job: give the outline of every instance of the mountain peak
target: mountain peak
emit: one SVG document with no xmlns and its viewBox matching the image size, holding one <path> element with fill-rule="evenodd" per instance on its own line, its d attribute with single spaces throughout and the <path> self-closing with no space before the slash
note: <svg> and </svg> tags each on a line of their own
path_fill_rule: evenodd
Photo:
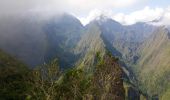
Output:
<svg viewBox="0 0 170 100">
<path fill-rule="evenodd" d="M 110 27 L 114 26 L 117 27 L 121 27 L 122 25 L 118 22 L 107 16 L 102 14 L 103 15 L 101 15 L 97 17 L 88 24 L 94 24 L 94 23 L 100 26 L 105 26 Z"/>
<path fill-rule="evenodd" d="M 110 20 L 110 18 L 103 14 L 101 14 L 101 15 L 96 17 L 95 20 L 97 21 L 106 22 L 109 18 Z"/>
</svg>

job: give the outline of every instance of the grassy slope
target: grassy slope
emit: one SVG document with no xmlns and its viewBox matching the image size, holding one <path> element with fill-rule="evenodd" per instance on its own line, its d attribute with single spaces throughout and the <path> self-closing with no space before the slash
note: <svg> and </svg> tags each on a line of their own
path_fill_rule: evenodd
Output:
<svg viewBox="0 0 170 100">
<path fill-rule="evenodd" d="M 96 53 L 99 52 L 102 54 L 100 55 L 104 55 L 105 51 L 105 45 L 101 37 L 101 32 L 99 28 L 96 24 L 91 24 L 93 25 L 88 26 L 88 29 L 84 35 L 81 40 L 78 44 L 75 50 L 75 53 L 79 54 L 79 53 L 83 54 L 81 56 L 82 60 L 81 58 L 79 62 L 78 63 L 78 64 L 80 63 L 79 69 L 80 68 L 85 68 L 85 70 L 89 71 L 93 69 L 90 69 L 94 66 Z"/>
<path fill-rule="evenodd" d="M 156 35 L 153 35 L 152 38 L 145 42 L 145 43 L 141 49 L 140 54 L 141 56 L 139 60 L 138 59 L 137 68 L 138 79 L 140 79 L 140 83 L 142 84 L 142 89 L 151 95 L 157 95 L 157 94 L 161 96 L 163 94 L 162 92 L 166 91 L 167 86 L 169 86 L 170 70 L 170 40 L 168 36 L 168 34 L 169 34 L 167 30 L 163 28 L 159 28 L 156 32 Z"/>
</svg>

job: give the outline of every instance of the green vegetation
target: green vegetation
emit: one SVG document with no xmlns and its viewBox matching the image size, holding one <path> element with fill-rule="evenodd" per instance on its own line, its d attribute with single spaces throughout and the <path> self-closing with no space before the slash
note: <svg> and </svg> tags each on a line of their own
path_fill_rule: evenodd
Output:
<svg viewBox="0 0 170 100">
<path fill-rule="evenodd" d="M 170 87 L 168 87 L 166 91 L 165 91 L 161 97 L 161 100 L 169 100 L 170 96 Z"/>
<path fill-rule="evenodd" d="M 94 92 L 95 90 L 94 94 L 97 100 L 124 100 L 125 96 L 125 93 L 123 85 L 123 78 L 122 80 L 123 71 L 120 67 L 116 62 L 117 62 L 117 59 L 115 57 L 111 57 L 113 56 L 106 54 L 108 55 L 104 56 L 103 60 L 101 59 L 95 69 L 94 76 L 94 80 L 93 82 Z"/>
<path fill-rule="evenodd" d="M 21 22 L 13 21 L 19 25 L 17 25 L 10 23 L 2 27 L 5 27 L 4 34 L 1 34 L 0 47 L 8 52 L 9 54 L 14 55 L 23 61 L 27 64 L 32 66 L 37 65 L 41 65 L 34 69 L 29 69 L 24 64 L 17 60 L 0 51 L 0 99 L 12 99 L 21 100 L 25 99 L 30 100 L 85 100 L 110 100 L 114 99 L 123 100 L 124 98 L 127 100 L 135 100 L 156 99 L 168 100 L 170 93 L 170 44 L 170 32 L 164 27 L 156 27 L 143 23 L 139 23 L 129 26 L 123 26 L 109 18 L 105 21 L 95 20 L 86 26 L 82 26 L 78 20 L 72 16 L 65 14 L 60 16 L 53 18 L 46 22 L 41 22 L 34 20 L 27 23 L 27 19 L 22 19 Z M 41 64 L 45 61 L 48 64 Z M 54 58 L 58 58 L 58 60 L 53 60 Z M 14 36 L 16 38 L 10 38 Z M 122 67 L 119 66 L 120 63 Z"/>
<path fill-rule="evenodd" d="M 4 100 L 21 100 L 25 98 L 26 97 L 26 93 L 27 93 L 29 89 L 29 84 L 28 86 L 26 79 L 27 81 L 28 71 L 29 71 L 26 66 L 15 59 L 9 56 L 5 53 L 1 51 L 0 52 L 0 99 L 2 100 L 6 99 Z"/>
<path fill-rule="evenodd" d="M 77 67 L 82 69 L 86 71 L 87 72 L 93 72 L 94 66 L 96 63 L 96 52 L 100 52 L 100 55 L 102 58 L 105 53 L 106 49 L 105 50 L 105 45 L 103 41 L 101 36 L 101 32 L 99 28 L 96 24 L 91 24 L 93 25 L 87 26 L 89 27 L 86 31 L 86 32 L 82 38 L 79 42 L 76 48 L 75 47 L 75 52 L 76 54 L 80 54 L 81 55 L 79 60 L 77 64 Z"/>
<path fill-rule="evenodd" d="M 63 72 L 59 69 L 58 60 L 54 60 L 48 64 L 43 64 L 45 65 L 40 66 L 33 70 L 26 69 L 26 67 L 21 63 L 11 57 L 8 57 L 6 54 L 0 53 L 1 65 L 0 74 L 0 99 L 21 100 L 25 99 L 28 100 L 82 100 L 124 100 L 125 94 L 124 95 L 123 81 L 122 76 L 123 72 L 118 64 L 116 59 L 110 55 L 105 55 L 102 60 L 100 54 L 101 53 L 97 53 L 98 59 L 93 71 L 91 74 L 87 74 L 84 70 L 77 67 L 67 70 Z"/>
<path fill-rule="evenodd" d="M 165 91 L 167 91 L 169 85 L 170 71 L 170 58 L 169 54 L 170 50 L 170 40 L 169 40 L 167 35 L 169 34 L 167 30 L 164 28 L 162 27 L 157 29 L 156 33 L 154 33 L 149 40 L 144 43 L 140 49 L 139 53 L 140 57 L 137 63 L 133 69 L 136 69 L 133 71 L 137 73 L 136 74 L 139 84 L 138 85 L 141 90 L 149 95 L 149 96 L 154 97 L 157 95 L 159 97 L 161 97 L 161 95 L 164 95 Z"/>
</svg>

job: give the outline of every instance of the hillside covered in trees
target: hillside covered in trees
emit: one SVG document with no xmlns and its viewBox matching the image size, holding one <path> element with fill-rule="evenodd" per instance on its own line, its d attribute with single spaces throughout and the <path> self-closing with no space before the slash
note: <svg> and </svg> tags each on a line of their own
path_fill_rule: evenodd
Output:
<svg viewBox="0 0 170 100">
<path fill-rule="evenodd" d="M 0 86 L 0 99 L 8 99 L 21 100 L 25 99 L 30 100 L 69 100 L 96 100 L 94 99 L 101 100 L 124 100 L 125 98 L 125 91 L 123 85 L 123 72 L 117 61 L 118 60 L 110 55 L 105 55 L 102 59 L 99 54 L 96 54 L 97 63 L 96 64 L 94 68 L 93 72 L 92 72 L 88 74 L 80 68 L 77 66 L 71 69 L 67 70 L 63 72 L 59 69 L 58 60 L 55 60 L 47 64 L 40 66 L 33 70 L 27 69 L 24 64 L 23 64 L 2 52 L 0 54 L 1 65 L 1 69 L 0 70 L 1 74 L 0 79 L 1 79 Z"/>
</svg>

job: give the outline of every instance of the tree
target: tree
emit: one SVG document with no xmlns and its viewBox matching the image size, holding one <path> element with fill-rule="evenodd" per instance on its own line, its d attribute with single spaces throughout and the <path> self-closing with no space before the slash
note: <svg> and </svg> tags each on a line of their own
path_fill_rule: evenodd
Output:
<svg viewBox="0 0 170 100">
<path fill-rule="evenodd" d="M 125 97 L 123 85 L 123 81 L 122 76 L 123 72 L 120 66 L 118 65 L 117 60 L 117 59 L 110 55 L 105 55 L 103 59 L 100 59 L 99 63 L 98 61 L 98 64 L 95 69 L 93 80 L 93 84 L 94 90 L 93 94 L 95 99 L 100 100 L 124 100 Z"/>
<path fill-rule="evenodd" d="M 61 73 L 59 69 L 58 61 L 55 58 L 55 60 L 49 63 L 50 64 L 45 64 L 39 67 L 35 70 L 32 73 L 33 77 L 30 80 L 31 85 L 32 83 L 32 87 L 30 95 L 28 98 L 33 98 L 37 100 L 55 100 L 57 93 L 57 84 L 56 84 L 61 74 Z"/>
<path fill-rule="evenodd" d="M 82 71 L 84 70 L 74 68 L 69 70 L 64 74 L 62 81 L 59 86 L 60 87 L 59 91 L 60 89 L 60 93 L 59 96 L 58 96 L 60 100 L 81 100 L 86 97 L 87 97 L 88 94 L 91 86 L 91 82 L 90 78 L 88 78 L 84 72 Z"/>
</svg>

